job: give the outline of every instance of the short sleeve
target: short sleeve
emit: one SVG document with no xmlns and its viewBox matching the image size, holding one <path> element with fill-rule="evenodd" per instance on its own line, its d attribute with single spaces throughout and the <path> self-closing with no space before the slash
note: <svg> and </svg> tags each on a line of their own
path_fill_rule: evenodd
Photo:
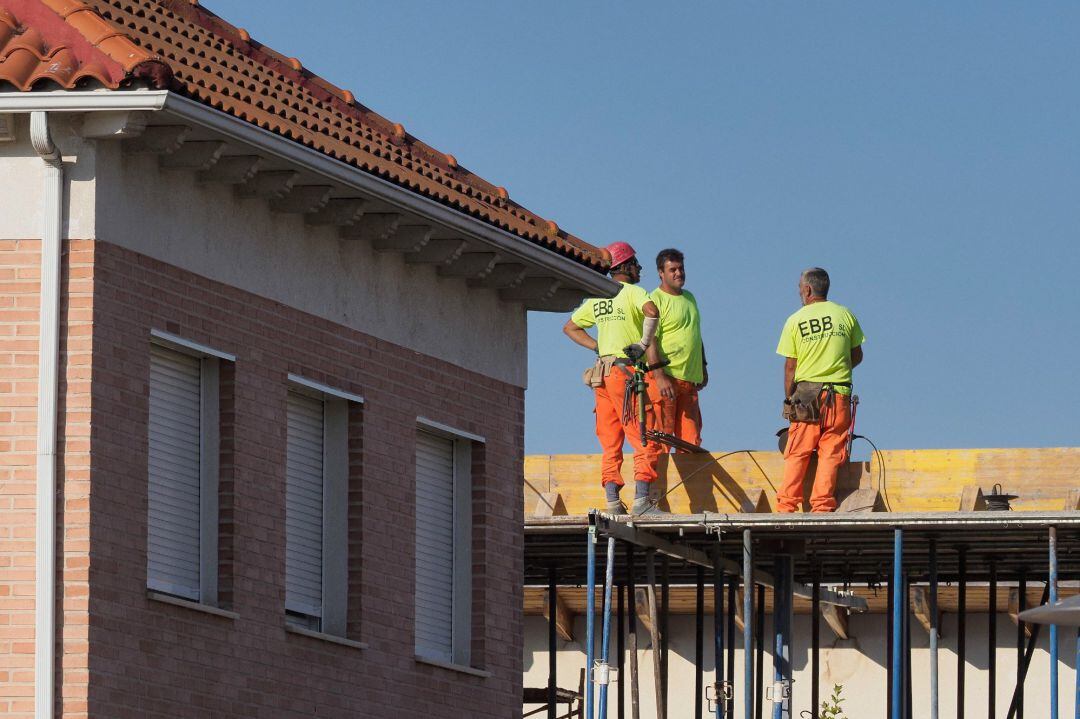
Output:
<svg viewBox="0 0 1080 719">
<path fill-rule="evenodd" d="M 864 343 L 866 339 L 858 321 L 853 314 L 849 313 L 849 317 L 851 322 L 850 345 L 852 348 L 860 346 Z"/>
<path fill-rule="evenodd" d="M 639 286 L 631 285 L 630 287 L 632 293 L 631 300 L 634 308 L 639 311 L 643 311 L 644 305 L 648 302 L 654 301 L 648 292 Z"/>
<path fill-rule="evenodd" d="M 792 329 L 793 318 L 789 317 L 785 323 L 777 346 L 776 353 L 782 356 L 790 358 L 797 358 L 797 351 Z"/>
<path fill-rule="evenodd" d="M 585 300 L 579 308 L 572 314 L 571 319 L 579 328 L 586 329 L 591 327 L 596 324 L 594 309 L 593 310 L 594 300 L 590 298 Z"/>
</svg>

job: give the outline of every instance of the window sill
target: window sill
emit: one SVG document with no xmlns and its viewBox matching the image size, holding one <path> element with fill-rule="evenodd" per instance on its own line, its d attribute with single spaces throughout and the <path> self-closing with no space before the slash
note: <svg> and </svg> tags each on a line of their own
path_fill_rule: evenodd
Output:
<svg viewBox="0 0 1080 719">
<path fill-rule="evenodd" d="M 286 623 L 285 628 L 286 632 L 341 645 L 357 649 L 368 649 L 368 644 L 338 636 L 325 633 L 301 627 Z"/>
<path fill-rule="evenodd" d="M 415 655 L 415 661 L 440 668 L 483 678 L 489 678 L 492 676 L 491 672 L 467 666 L 430 658 L 419 655 Z"/>
<path fill-rule="evenodd" d="M 236 620 L 240 617 L 237 613 L 209 605 L 184 599 L 152 590 L 147 590 L 147 597 L 151 600 L 184 608 L 232 620 Z"/>
</svg>

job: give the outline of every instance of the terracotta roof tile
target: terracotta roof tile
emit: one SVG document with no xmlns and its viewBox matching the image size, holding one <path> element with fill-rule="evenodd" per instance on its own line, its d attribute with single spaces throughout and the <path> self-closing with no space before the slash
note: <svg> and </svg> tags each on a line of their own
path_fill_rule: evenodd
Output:
<svg viewBox="0 0 1080 719">
<path fill-rule="evenodd" d="M 489 183 L 461 166 L 453 155 L 434 149 L 408 134 L 405 128 L 357 103 L 351 91 L 341 89 L 303 68 L 302 62 L 274 51 L 190 0 L 0 0 L 0 80 L 26 90 L 49 81 L 68 89 L 91 81 L 114 89 L 138 80 L 173 90 L 470 215 L 599 270 L 607 268 L 605 253 L 511 201 L 505 189 Z"/>
</svg>

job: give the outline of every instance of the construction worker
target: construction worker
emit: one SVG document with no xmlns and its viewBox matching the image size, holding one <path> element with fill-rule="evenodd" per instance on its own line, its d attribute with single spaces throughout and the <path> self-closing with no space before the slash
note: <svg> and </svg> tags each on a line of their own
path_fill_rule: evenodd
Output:
<svg viewBox="0 0 1080 719">
<path fill-rule="evenodd" d="M 830 285 L 828 273 L 824 269 L 815 267 L 803 271 L 799 283 L 799 292 L 803 307 L 786 320 L 776 352 L 784 357 L 784 417 L 791 421 L 784 454 L 785 460 L 784 478 L 777 494 L 777 511 L 793 513 L 802 505 L 803 482 L 813 451 L 817 451 L 817 467 L 810 500 L 812 512 L 830 512 L 836 509 L 835 492 L 838 470 L 847 459 L 848 434 L 851 424 L 852 369 L 862 361 L 864 336 L 857 319 L 847 308 L 827 299 Z"/>
<path fill-rule="evenodd" d="M 622 285 L 616 297 L 588 299 L 574 312 L 563 328 L 564 333 L 574 342 L 598 354 L 596 362 L 586 373 L 588 383 L 594 388 L 596 432 L 602 448 L 602 482 L 605 492 L 607 512 L 614 514 L 626 514 L 626 507 L 619 494 L 624 482 L 621 475 L 624 439 L 628 439 L 634 450 L 635 497 L 631 510 L 633 514 L 653 513 L 657 511 L 649 497 L 649 490 L 657 475 L 657 463 L 664 446 L 652 440 L 643 448 L 636 416 L 624 417 L 624 400 L 628 380 L 635 371 L 633 360 L 644 354 L 652 365 L 660 358 L 652 343 L 658 322 L 658 309 L 645 290 L 639 286 L 641 266 L 632 247 L 626 242 L 614 242 L 605 249 L 611 254 L 611 276 Z M 659 398 L 655 380 L 663 375 L 661 370 L 653 370 L 650 375 L 645 423 L 649 429 L 657 429 L 655 406 Z M 593 339 L 585 330 L 596 325 L 598 338 Z"/>
<path fill-rule="evenodd" d="M 660 284 L 650 295 L 660 312 L 660 320 L 656 337 L 659 354 L 670 362 L 655 381 L 661 397 L 660 412 L 660 423 L 662 430 L 689 444 L 700 446 L 702 420 L 697 393 L 706 386 L 708 381 L 707 365 L 701 336 L 700 315 L 694 294 L 684 288 L 686 277 L 683 253 L 670 247 L 657 254 L 656 263 Z"/>
</svg>

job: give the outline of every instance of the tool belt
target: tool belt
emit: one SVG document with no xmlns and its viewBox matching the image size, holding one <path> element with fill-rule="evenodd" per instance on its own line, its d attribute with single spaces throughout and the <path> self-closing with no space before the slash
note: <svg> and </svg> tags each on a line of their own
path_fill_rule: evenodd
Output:
<svg viewBox="0 0 1080 719">
<path fill-rule="evenodd" d="M 795 389 L 791 396 L 784 400 L 782 416 L 785 420 L 796 422 L 818 423 L 823 422 L 823 408 L 831 407 L 835 404 L 836 387 L 851 387 L 851 383 L 826 383 L 801 381 L 796 383 Z"/>
<path fill-rule="evenodd" d="M 624 366 L 631 364 L 628 359 L 617 357 L 613 355 L 597 356 L 595 363 L 584 371 L 582 376 L 582 380 L 586 387 L 594 389 L 604 386 L 604 379 L 610 374 L 612 367 L 617 365 Z"/>
</svg>

